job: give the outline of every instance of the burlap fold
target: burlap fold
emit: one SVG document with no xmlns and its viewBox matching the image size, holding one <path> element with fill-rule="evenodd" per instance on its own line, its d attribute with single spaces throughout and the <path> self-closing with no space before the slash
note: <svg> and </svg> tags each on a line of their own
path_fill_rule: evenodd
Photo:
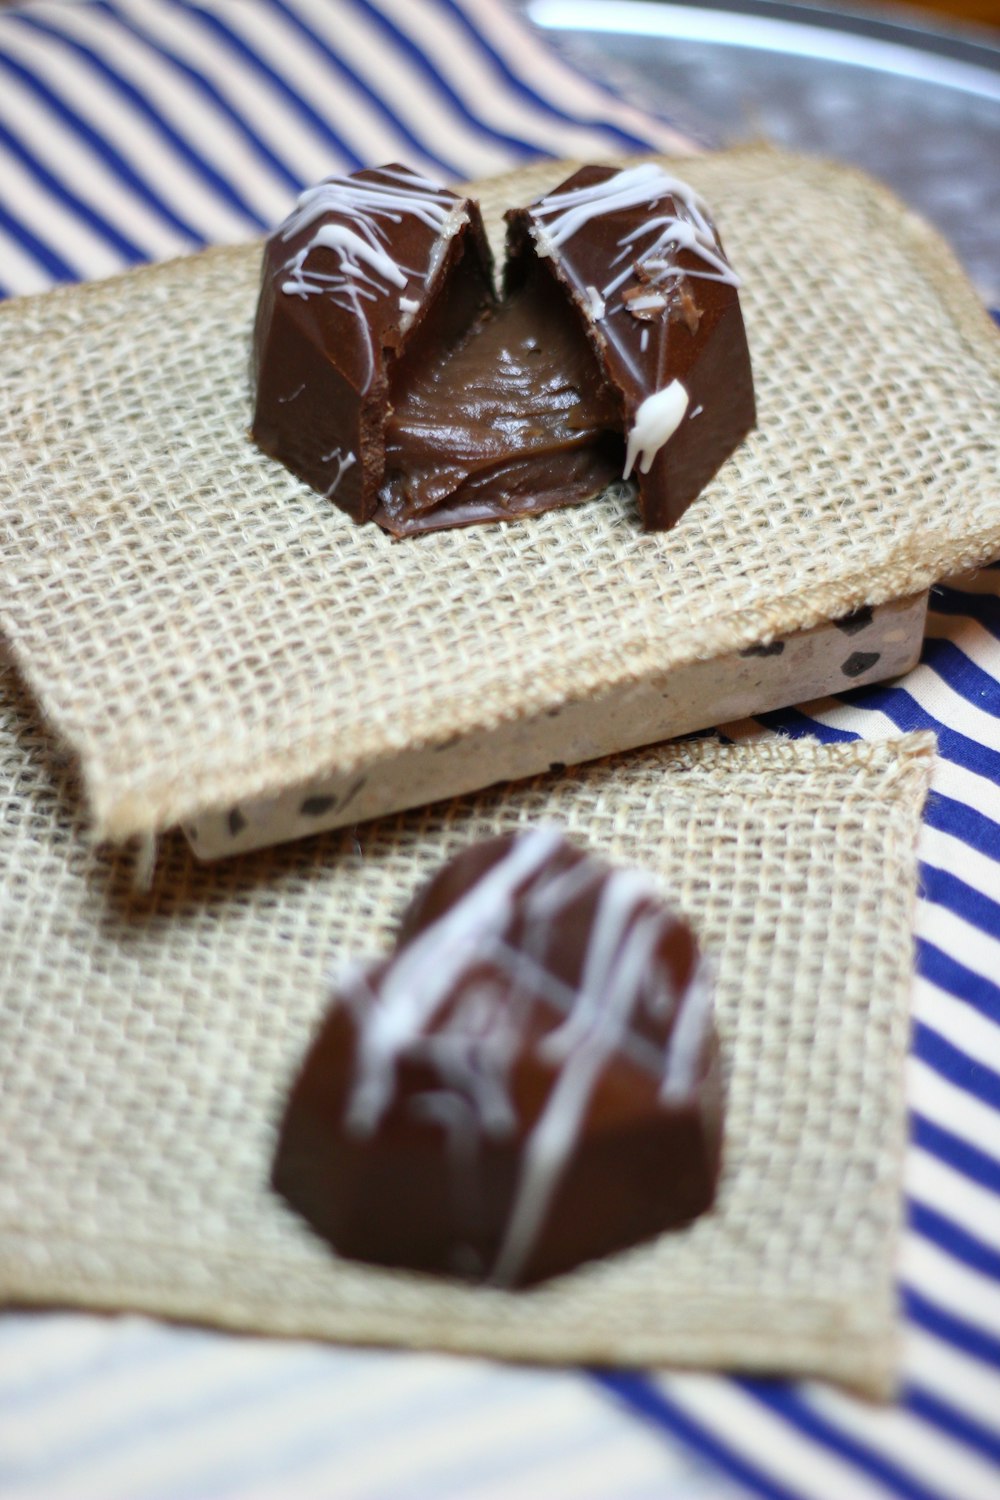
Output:
<svg viewBox="0 0 1000 1500">
<path fill-rule="evenodd" d="M 928 735 L 877 746 L 771 742 L 736 749 L 711 743 L 650 750 L 599 763 L 573 776 L 551 777 L 214 866 L 198 865 L 178 834 L 166 837 L 151 891 L 136 895 L 126 855 L 91 845 L 75 779 L 8 676 L 0 673 L 0 1140 L 0 1296 L 10 1301 L 134 1309 L 239 1329 L 478 1352 L 530 1360 L 693 1365 L 827 1376 L 879 1396 L 891 1392 L 895 1351 L 893 1277 L 905 1129 L 903 1078 L 910 976 L 916 833 L 933 754 Z M 718 965 L 717 1005 L 728 1093 L 724 1176 L 717 1210 L 691 1228 L 522 1294 L 476 1289 L 339 1262 L 266 1187 L 276 1124 L 289 1078 L 326 1004 L 325 970 L 348 956 L 379 952 L 415 885 L 469 839 L 545 818 L 587 847 L 647 868 L 693 919 Z"/>
<path fill-rule="evenodd" d="M 718 655 L 922 588 L 945 573 L 982 562 L 1000 549 L 996 436 L 1000 420 L 1000 344 L 950 253 L 928 228 L 857 172 L 763 150 L 687 160 L 680 168 L 710 199 L 739 272 L 759 395 L 760 427 L 669 535 L 642 536 L 630 501 L 612 497 L 530 521 L 393 543 L 373 527 L 359 528 L 248 442 L 247 343 L 256 297 L 260 247 L 225 249 L 104 282 L 13 302 L 0 310 L 0 624 L 51 722 L 78 755 L 97 832 L 119 839 L 416 748 L 528 715 L 664 669 Z M 490 215 L 560 179 L 567 166 L 548 164 L 484 186 Z"/>
</svg>

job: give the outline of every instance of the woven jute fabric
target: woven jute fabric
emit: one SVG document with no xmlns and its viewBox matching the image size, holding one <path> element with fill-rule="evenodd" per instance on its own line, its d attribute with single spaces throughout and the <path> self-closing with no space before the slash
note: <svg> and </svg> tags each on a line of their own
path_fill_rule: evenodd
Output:
<svg viewBox="0 0 1000 1500">
<path fill-rule="evenodd" d="M 627 492 L 528 521 L 393 542 L 373 526 L 360 527 L 257 451 L 249 439 L 248 346 L 259 276 L 260 246 L 223 249 L 101 283 L 11 302 L 0 313 L 0 625 L 49 719 L 77 754 L 96 831 L 119 840 L 471 731 L 487 729 L 695 659 L 706 659 L 902 595 L 1000 552 L 1000 342 L 958 266 L 937 236 L 867 178 L 847 169 L 761 149 L 675 163 L 707 195 L 744 284 L 742 293 L 759 398 L 759 427 L 669 535 L 643 535 Z M 561 179 L 569 166 L 549 163 L 482 186 L 490 218 Z"/>
<path fill-rule="evenodd" d="M 891 1392 L 895 1354 L 894 1257 L 898 1232 L 916 834 L 934 751 L 928 735 L 880 745 L 773 742 L 737 748 L 706 743 L 661 747 L 217 865 L 198 864 L 178 833 L 165 836 L 151 889 L 137 894 L 126 852 L 91 843 L 74 766 L 38 722 L 26 693 L 0 677 L 0 1140 L 0 1299 L 136 1310 L 244 1330 L 446 1349 L 541 1361 L 710 1366 L 826 1376 L 879 1396 Z M 285 1091 L 326 1005 L 330 965 L 384 951 L 401 908 L 440 861 L 474 839 L 542 820 L 558 823 L 580 845 L 652 871 L 667 896 L 689 913 L 718 969 L 717 1008 L 728 1097 L 723 1178 L 717 1208 L 692 1227 L 523 1293 L 476 1288 L 339 1261 L 268 1188 L 269 1166 Z"/>
</svg>

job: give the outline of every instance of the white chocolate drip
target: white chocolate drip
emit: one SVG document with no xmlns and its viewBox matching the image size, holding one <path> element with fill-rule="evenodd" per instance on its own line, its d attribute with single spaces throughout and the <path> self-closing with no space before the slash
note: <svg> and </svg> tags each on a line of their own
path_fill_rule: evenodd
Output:
<svg viewBox="0 0 1000 1500">
<path fill-rule="evenodd" d="M 473 1192 L 473 1170 L 483 1137 L 509 1137 L 518 1125 L 509 1074 L 522 1043 L 527 1015 L 538 994 L 564 1017 L 535 1044 L 538 1058 L 558 1070 L 548 1098 L 526 1142 L 510 1217 L 490 1279 L 500 1285 L 513 1282 L 528 1258 L 583 1123 L 594 1086 L 610 1056 L 621 1051 L 658 1083 L 662 1098 L 679 1099 L 692 1088 L 711 1012 L 708 985 L 694 983 L 679 997 L 665 967 L 652 961 L 669 923 L 652 882 L 639 872 L 610 870 L 585 860 L 557 870 L 546 868 L 562 842 L 558 830 L 539 827 L 518 837 L 501 859 L 436 920 L 396 953 L 376 992 L 360 969 L 344 979 L 340 993 L 355 1018 L 358 1036 L 355 1075 L 345 1114 L 345 1128 L 360 1135 L 371 1135 L 392 1103 L 397 1069 L 402 1056 L 429 1066 L 439 1085 L 410 1099 L 415 1114 L 438 1121 L 445 1133 L 456 1193 Z M 597 884 L 598 898 L 577 989 L 572 989 L 547 967 L 551 926 L 563 910 Z M 662 1022 L 674 1018 L 665 1052 L 633 1024 L 642 1011 Z M 505 939 L 516 911 L 520 930 L 517 949 Z"/>
<path fill-rule="evenodd" d="M 648 473 L 659 451 L 677 429 L 683 419 L 689 403 L 688 394 L 681 382 L 675 379 L 669 385 L 646 398 L 638 408 L 628 439 L 623 479 L 628 479 L 637 460 L 641 474 Z"/>
<path fill-rule="evenodd" d="M 606 315 L 606 302 L 596 287 L 588 283 L 586 290 L 590 315 L 593 321 L 600 321 Z"/>
<path fill-rule="evenodd" d="M 302 193 L 293 212 L 278 231 L 286 243 L 316 224 L 308 241 L 278 269 L 282 293 L 306 299 L 320 294 L 353 313 L 366 341 L 368 367 L 365 382 L 368 387 L 374 377 L 375 367 L 371 335 L 361 304 L 387 294 L 391 287 L 404 294 L 412 281 L 429 282 L 440 263 L 444 244 L 468 218 L 452 194 L 425 178 L 387 168 L 380 174 L 388 181 L 373 181 L 347 177 L 332 177 Z M 409 214 L 432 230 L 436 237 L 426 266 L 418 267 L 403 266 L 390 254 L 387 225 L 398 223 Z M 336 269 L 324 272 L 308 265 L 311 256 L 317 248 L 334 252 Z M 398 302 L 407 328 L 412 321 L 420 300 L 402 295 Z"/>
<path fill-rule="evenodd" d="M 331 483 L 324 492 L 324 498 L 331 498 L 337 491 L 345 473 L 356 463 L 356 455 L 349 450 L 345 455 L 339 447 L 321 456 L 321 463 L 326 464 L 336 464 L 336 473 Z"/>
</svg>

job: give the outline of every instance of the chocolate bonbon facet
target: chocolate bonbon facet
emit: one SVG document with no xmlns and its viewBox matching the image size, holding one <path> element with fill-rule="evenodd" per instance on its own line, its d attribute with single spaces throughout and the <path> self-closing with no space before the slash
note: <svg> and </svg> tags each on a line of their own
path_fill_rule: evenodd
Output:
<svg viewBox="0 0 1000 1500">
<path fill-rule="evenodd" d="M 404 915 L 393 955 L 344 977 L 287 1102 L 273 1169 L 273 1184 L 342 1255 L 511 1286 L 533 1282 L 688 1222 L 712 1204 L 718 1168 L 721 1131 L 719 1066 L 708 979 L 689 925 L 665 908 L 648 876 L 609 866 L 569 845 L 556 830 L 544 827 L 474 845 L 442 868 Z"/>
<path fill-rule="evenodd" d="M 268 243 L 255 335 L 256 404 L 253 431 L 258 443 L 359 520 L 373 519 L 395 535 L 525 516 L 591 498 L 617 478 L 637 478 L 642 525 L 654 531 L 671 526 L 746 434 L 755 421 L 752 377 L 735 276 L 701 197 L 654 162 L 628 168 L 588 166 L 531 206 L 510 211 L 505 296 L 497 303 L 477 205 L 396 166 L 331 180 L 304 194 L 291 218 Z"/>
<path fill-rule="evenodd" d="M 293 213 L 266 244 L 253 344 L 255 403 L 252 431 L 257 444 L 361 522 L 372 518 L 383 478 L 385 431 L 392 400 L 431 351 L 448 346 L 493 304 L 492 262 L 477 205 L 396 164 L 326 181 L 302 194 Z"/>
<path fill-rule="evenodd" d="M 618 171 L 608 166 L 587 166 L 528 208 L 509 212 L 508 286 L 516 286 L 528 267 L 547 269 L 552 286 L 568 294 L 582 319 L 605 380 L 618 399 L 618 425 L 626 440 L 624 474 L 638 479 L 640 513 L 646 530 L 663 530 L 672 525 L 755 424 L 755 407 L 751 366 L 738 293 L 739 279 L 727 258 L 704 200 L 687 184 L 653 161 Z"/>
</svg>

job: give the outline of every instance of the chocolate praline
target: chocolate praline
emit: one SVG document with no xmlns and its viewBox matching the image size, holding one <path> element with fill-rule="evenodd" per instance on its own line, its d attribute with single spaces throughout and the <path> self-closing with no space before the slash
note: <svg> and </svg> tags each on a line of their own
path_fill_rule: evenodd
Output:
<svg viewBox="0 0 1000 1500">
<path fill-rule="evenodd" d="M 366 1261 L 511 1286 L 527 1285 L 689 1222 L 713 1203 L 722 1130 L 719 1060 L 706 969 L 689 925 L 665 907 L 650 879 L 639 871 L 613 868 L 568 844 L 556 830 L 543 828 L 473 846 L 446 865 L 415 900 L 401 925 L 392 955 L 343 979 L 288 1097 L 273 1167 L 273 1185 L 339 1253 Z"/>
</svg>

